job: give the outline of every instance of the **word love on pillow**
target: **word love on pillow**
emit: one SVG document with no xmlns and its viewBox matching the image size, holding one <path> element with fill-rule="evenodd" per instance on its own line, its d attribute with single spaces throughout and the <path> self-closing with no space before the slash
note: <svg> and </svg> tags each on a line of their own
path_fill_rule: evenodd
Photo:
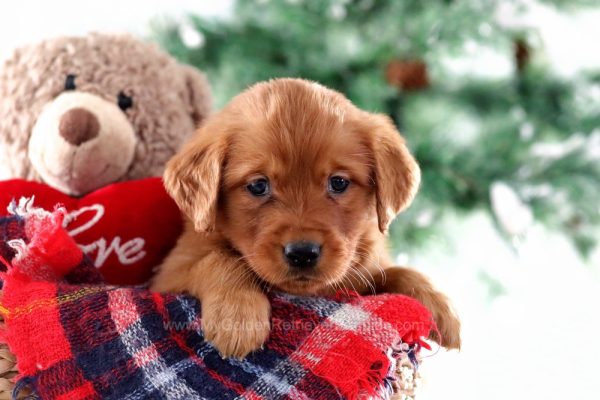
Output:
<svg viewBox="0 0 600 400">
<path fill-rule="evenodd" d="M 80 198 L 74 198 L 44 184 L 19 179 L 0 181 L 0 217 L 8 214 L 8 205 L 14 200 L 18 200 L 23 197 L 34 197 L 34 206 L 51 211 L 58 205 L 64 206 L 67 211 L 64 223 L 65 228 L 100 271 L 109 284 L 140 284 L 146 282 L 151 276 L 153 268 L 158 265 L 174 245 L 181 232 L 182 224 L 180 211 L 166 192 L 160 178 L 147 178 L 145 179 L 112 184 Z"/>
</svg>

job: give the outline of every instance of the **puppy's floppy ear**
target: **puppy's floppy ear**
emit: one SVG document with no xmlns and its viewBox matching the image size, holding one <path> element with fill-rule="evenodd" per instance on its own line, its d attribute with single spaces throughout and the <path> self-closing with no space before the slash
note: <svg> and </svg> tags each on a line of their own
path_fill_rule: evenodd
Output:
<svg viewBox="0 0 600 400">
<path fill-rule="evenodd" d="M 420 181 L 420 169 L 407 147 L 404 140 L 389 117 L 384 115 L 371 115 L 372 119 L 371 136 L 374 161 L 374 177 L 376 188 L 376 207 L 380 232 L 386 232 L 393 219 L 403 210 L 409 206 L 417 191 Z"/>
<path fill-rule="evenodd" d="M 180 152 L 173 157 L 167 164 L 163 178 L 166 189 L 182 210 L 193 222 L 196 231 L 201 232 L 213 231 L 215 223 L 218 194 L 220 189 L 221 172 L 226 152 L 226 139 L 221 135 L 216 135 L 212 132 L 208 132 L 209 127 L 205 126 L 199 130 Z"/>
</svg>

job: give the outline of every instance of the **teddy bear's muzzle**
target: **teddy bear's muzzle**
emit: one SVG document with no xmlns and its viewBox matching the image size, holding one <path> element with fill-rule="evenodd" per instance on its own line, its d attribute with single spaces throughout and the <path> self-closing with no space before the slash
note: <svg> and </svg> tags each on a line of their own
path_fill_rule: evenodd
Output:
<svg viewBox="0 0 600 400">
<path fill-rule="evenodd" d="M 70 195 L 83 195 L 110 183 L 118 181 L 124 177 L 131 165 L 138 140 L 132 125 L 125 114 L 115 102 L 111 102 L 93 94 L 82 92 L 66 92 L 57 97 L 44 108 L 34 125 L 29 142 L 28 153 L 31 164 L 42 180 Z"/>
</svg>

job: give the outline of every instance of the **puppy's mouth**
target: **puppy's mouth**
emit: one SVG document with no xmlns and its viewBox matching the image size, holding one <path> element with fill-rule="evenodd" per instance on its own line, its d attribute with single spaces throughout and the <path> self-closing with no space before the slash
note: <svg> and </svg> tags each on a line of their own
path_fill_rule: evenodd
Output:
<svg viewBox="0 0 600 400">
<path fill-rule="evenodd" d="M 307 294 L 314 293 L 325 286 L 326 284 L 321 278 L 313 274 L 310 275 L 304 274 L 300 275 L 296 275 L 290 276 L 279 282 L 276 286 L 290 293 L 299 294 Z"/>
<path fill-rule="evenodd" d="M 282 280 L 284 281 L 282 282 L 295 282 L 299 283 L 308 282 L 316 282 L 314 283 L 321 281 L 321 278 L 316 274 L 288 274 L 288 276 Z"/>
<path fill-rule="evenodd" d="M 313 276 L 301 275 L 303 276 L 295 276 L 285 280 L 284 283 L 288 283 L 302 285 L 307 285 L 311 284 L 318 285 L 323 282 L 320 278 Z"/>
</svg>

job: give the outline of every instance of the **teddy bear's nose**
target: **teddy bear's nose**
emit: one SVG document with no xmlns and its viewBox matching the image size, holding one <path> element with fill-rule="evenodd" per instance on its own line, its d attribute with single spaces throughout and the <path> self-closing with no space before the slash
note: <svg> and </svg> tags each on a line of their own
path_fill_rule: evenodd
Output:
<svg viewBox="0 0 600 400">
<path fill-rule="evenodd" d="M 83 108 L 73 108 L 64 113 L 60 119 L 59 128 L 60 135 L 68 142 L 77 146 L 98 136 L 100 128 L 100 125 L 95 115 Z"/>
</svg>

